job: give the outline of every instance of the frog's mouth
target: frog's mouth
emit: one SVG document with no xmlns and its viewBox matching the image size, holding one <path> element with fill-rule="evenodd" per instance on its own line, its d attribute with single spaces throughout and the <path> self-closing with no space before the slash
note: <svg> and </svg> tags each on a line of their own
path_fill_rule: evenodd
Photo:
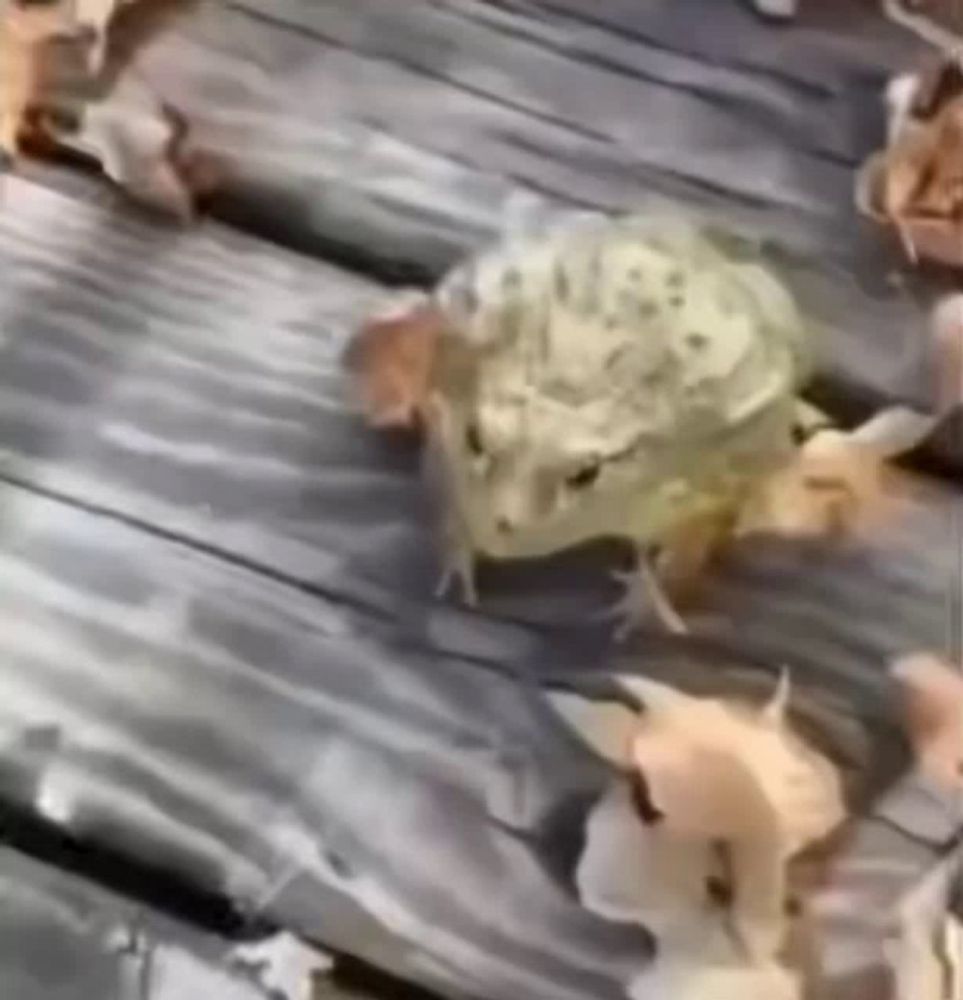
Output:
<svg viewBox="0 0 963 1000">
<path fill-rule="evenodd" d="M 523 526 L 506 533 L 500 532 L 490 523 L 468 523 L 468 533 L 471 544 L 474 550 L 490 558 L 502 560 L 541 558 L 575 546 L 598 535 L 598 531 L 575 534 L 559 529 L 558 525 L 541 523 Z"/>
<path fill-rule="evenodd" d="M 510 525 L 494 515 L 489 498 L 468 482 L 456 503 L 460 522 L 473 550 L 495 559 L 523 559 L 544 557 L 606 534 L 600 525 L 610 525 L 613 537 L 623 533 L 621 522 L 613 516 L 605 517 L 595 504 L 580 510 L 547 513 L 543 516 L 534 516 Z"/>
</svg>

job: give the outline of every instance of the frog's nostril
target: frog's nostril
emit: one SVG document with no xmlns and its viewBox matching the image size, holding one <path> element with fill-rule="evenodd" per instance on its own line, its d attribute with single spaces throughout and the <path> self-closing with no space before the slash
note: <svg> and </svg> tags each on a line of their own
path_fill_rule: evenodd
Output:
<svg viewBox="0 0 963 1000">
<path fill-rule="evenodd" d="M 506 535 L 510 534 L 513 529 L 513 525 L 510 519 L 506 515 L 501 515 L 496 518 L 496 528 L 499 534 Z"/>
</svg>

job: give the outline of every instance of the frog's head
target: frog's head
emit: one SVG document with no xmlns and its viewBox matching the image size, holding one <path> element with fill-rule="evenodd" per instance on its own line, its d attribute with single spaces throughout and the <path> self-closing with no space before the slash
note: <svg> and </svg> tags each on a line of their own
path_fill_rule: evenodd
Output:
<svg viewBox="0 0 963 1000">
<path fill-rule="evenodd" d="M 620 535 L 625 520 L 624 501 L 632 493 L 645 460 L 645 446 L 631 412 L 618 393 L 591 392 L 592 360 L 588 360 L 580 379 L 566 379 L 562 374 L 553 380 L 533 377 L 523 360 L 511 354 L 489 358 L 466 385 L 448 379 L 434 401 L 439 436 L 460 513 L 476 547 L 494 556 L 537 556 L 604 534 Z"/>
<path fill-rule="evenodd" d="M 517 346 L 474 336 L 431 300 L 412 296 L 369 322 L 356 339 L 350 353 L 370 422 L 383 427 L 422 426 L 437 450 L 450 499 L 456 503 L 474 547 L 497 557 L 538 556 L 601 534 L 619 534 L 619 502 L 634 482 L 645 447 L 632 416 L 634 389 L 631 362 L 614 371 L 618 345 L 614 339 L 607 352 L 604 337 L 584 338 L 596 347 L 578 357 L 573 351 L 566 369 L 556 364 L 548 371 L 538 355 L 538 338 L 517 338 Z"/>
</svg>

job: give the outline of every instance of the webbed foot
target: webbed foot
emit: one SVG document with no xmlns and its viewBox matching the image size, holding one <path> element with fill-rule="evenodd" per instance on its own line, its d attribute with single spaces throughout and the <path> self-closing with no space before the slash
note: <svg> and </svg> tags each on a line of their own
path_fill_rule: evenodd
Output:
<svg viewBox="0 0 963 1000">
<path fill-rule="evenodd" d="M 475 575 L 475 561 L 471 549 L 459 541 L 450 542 L 445 549 L 444 566 L 435 590 L 435 597 L 440 599 L 446 596 L 457 587 L 463 601 L 468 607 L 475 607 L 479 604 Z"/>
<path fill-rule="evenodd" d="M 615 636 L 618 641 L 623 641 L 641 626 L 649 609 L 653 610 L 662 625 L 672 634 L 686 634 L 688 629 L 683 619 L 675 609 L 655 571 L 647 554 L 639 553 L 636 568 L 629 571 L 617 571 L 612 574 L 625 588 L 622 597 L 605 614 L 605 618 L 613 618 L 617 621 Z"/>
</svg>

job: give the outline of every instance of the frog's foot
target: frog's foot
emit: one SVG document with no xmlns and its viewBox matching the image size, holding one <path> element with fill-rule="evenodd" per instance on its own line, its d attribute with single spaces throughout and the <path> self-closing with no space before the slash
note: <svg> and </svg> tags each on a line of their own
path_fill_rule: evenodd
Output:
<svg viewBox="0 0 963 1000">
<path fill-rule="evenodd" d="M 619 641 L 623 641 L 639 628 L 645 618 L 647 609 L 653 610 L 664 627 L 673 634 L 686 634 L 688 629 L 684 621 L 675 609 L 652 566 L 649 556 L 640 552 L 635 569 L 627 572 L 617 571 L 612 574 L 625 588 L 623 595 L 606 613 L 606 617 L 616 618 L 617 623 L 615 635 Z"/>
<path fill-rule="evenodd" d="M 440 599 L 446 596 L 457 587 L 464 603 L 470 607 L 475 607 L 479 604 L 475 575 L 475 562 L 471 550 L 463 544 L 455 543 L 446 547 L 444 566 L 435 591 L 435 597 Z"/>
</svg>

